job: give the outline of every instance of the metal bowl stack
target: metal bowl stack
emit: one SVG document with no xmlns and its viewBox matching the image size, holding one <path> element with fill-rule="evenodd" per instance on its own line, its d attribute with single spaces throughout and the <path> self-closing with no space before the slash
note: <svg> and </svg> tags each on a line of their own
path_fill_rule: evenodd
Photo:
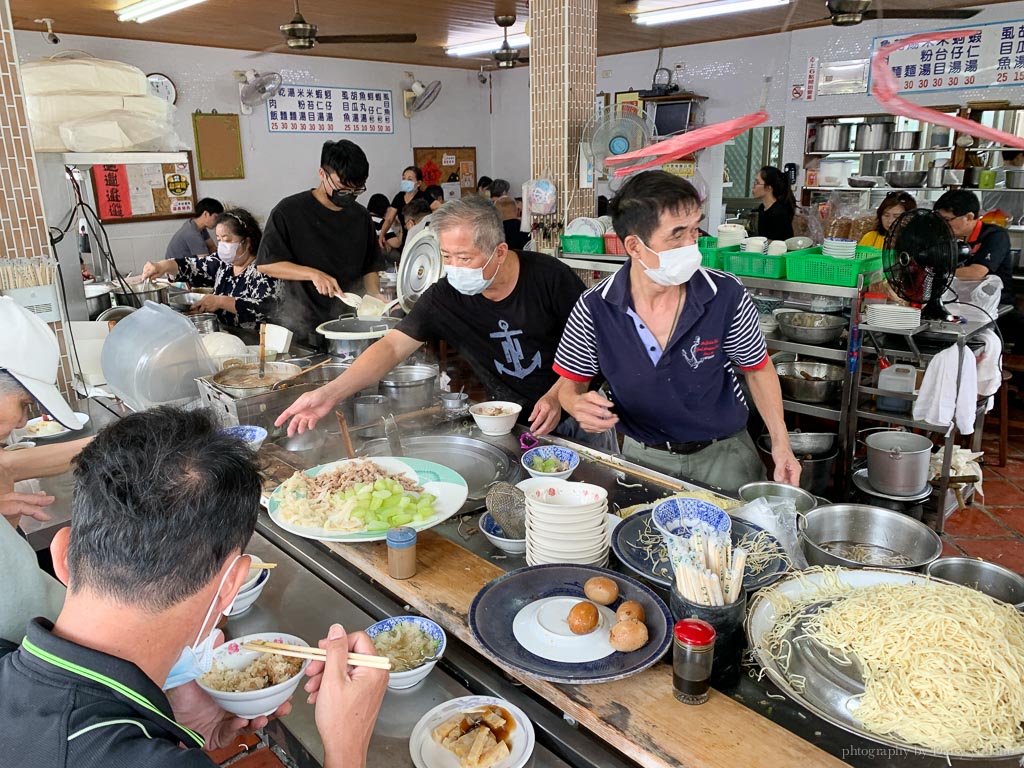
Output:
<svg viewBox="0 0 1024 768">
<path fill-rule="evenodd" d="M 889 186 L 896 188 L 917 188 L 923 185 L 927 176 L 927 171 L 889 171 L 884 173 L 884 177 Z"/>
<path fill-rule="evenodd" d="M 818 362 L 790 362 L 776 365 L 776 371 L 779 377 L 783 394 L 786 398 L 800 402 L 811 403 L 822 403 L 831 401 L 841 394 L 845 372 L 844 367 Z"/>
<path fill-rule="evenodd" d="M 775 315 L 782 335 L 793 342 L 815 345 L 823 345 L 830 344 L 839 339 L 848 324 L 845 318 L 834 315 L 810 312 L 781 312 Z"/>
</svg>

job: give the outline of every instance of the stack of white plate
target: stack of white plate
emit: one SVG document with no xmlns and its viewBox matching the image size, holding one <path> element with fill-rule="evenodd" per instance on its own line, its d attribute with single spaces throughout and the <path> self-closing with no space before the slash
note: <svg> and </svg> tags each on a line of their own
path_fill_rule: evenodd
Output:
<svg viewBox="0 0 1024 768">
<path fill-rule="evenodd" d="M 911 330 L 919 327 L 921 323 L 921 308 L 888 304 L 872 304 L 867 307 L 866 319 L 869 325 L 877 327 L 906 330 Z"/>
<path fill-rule="evenodd" d="M 717 230 L 718 247 L 721 248 L 735 246 L 740 244 L 742 240 L 746 239 L 747 233 L 744 227 L 740 225 L 727 223 L 719 226 Z"/>
<path fill-rule="evenodd" d="M 855 257 L 857 243 L 855 240 L 844 238 L 825 238 L 823 243 L 822 250 L 824 255 L 836 258 L 851 259 Z"/>
<path fill-rule="evenodd" d="M 610 544 L 607 519 L 607 490 L 591 484 L 537 478 L 520 482 L 517 487 L 524 491 L 526 499 L 526 560 L 529 565 L 564 563 L 604 566 L 608 563 Z"/>
<path fill-rule="evenodd" d="M 583 217 L 579 217 L 570 222 L 565 230 L 565 234 L 571 236 L 578 235 L 594 237 L 601 237 L 605 232 L 605 227 L 604 223 L 595 218 Z"/>
</svg>

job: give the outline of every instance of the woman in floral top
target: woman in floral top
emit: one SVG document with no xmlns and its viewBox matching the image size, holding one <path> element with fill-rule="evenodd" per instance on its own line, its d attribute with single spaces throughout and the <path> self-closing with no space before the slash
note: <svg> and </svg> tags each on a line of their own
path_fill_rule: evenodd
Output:
<svg viewBox="0 0 1024 768">
<path fill-rule="evenodd" d="M 274 309 L 279 297 L 279 281 L 256 270 L 255 261 L 261 238 L 261 231 L 253 216 L 243 208 L 225 210 L 216 220 L 217 252 L 208 256 L 199 256 L 148 262 L 143 269 L 143 276 L 147 278 L 167 276 L 194 286 L 213 287 L 213 294 L 204 296 L 190 308 L 195 311 L 215 312 L 223 325 L 253 328 L 266 321 Z"/>
</svg>

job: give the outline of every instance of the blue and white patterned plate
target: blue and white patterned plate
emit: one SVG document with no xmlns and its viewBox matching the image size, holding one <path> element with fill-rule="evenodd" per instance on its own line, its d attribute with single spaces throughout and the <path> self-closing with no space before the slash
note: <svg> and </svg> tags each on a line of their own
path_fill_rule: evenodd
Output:
<svg viewBox="0 0 1024 768">
<path fill-rule="evenodd" d="M 435 515 L 423 522 L 408 525 L 418 530 L 425 530 L 437 525 L 458 512 L 468 497 L 468 487 L 466 481 L 452 469 L 436 463 L 414 458 L 375 457 L 371 459 L 347 459 L 317 466 L 305 471 L 306 476 L 312 477 L 350 462 L 362 462 L 371 461 L 390 474 L 403 475 L 423 487 L 424 491 L 436 496 Z M 268 499 L 267 508 L 272 521 L 284 530 L 302 537 L 321 541 L 360 542 L 380 541 L 386 538 L 386 531 L 358 532 L 347 533 L 327 530 L 321 527 L 298 526 L 283 520 L 278 509 L 283 492 L 279 485 Z"/>
<path fill-rule="evenodd" d="M 657 504 L 652 511 L 652 520 L 655 526 L 664 533 L 688 538 L 692 527 L 699 523 L 704 525 L 714 533 L 728 533 L 731 526 L 731 517 L 720 508 L 708 502 L 692 498 L 669 498 Z"/>
<path fill-rule="evenodd" d="M 504 574 L 483 587 L 474 600 L 469 610 L 469 624 L 475 638 L 490 656 L 507 666 L 525 674 L 556 683 L 581 684 L 609 682 L 630 676 L 653 665 L 668 651 L 674 622 L 667 606 L 652 590 L 630 577 L 596 566 L 560 564 L 547 564 L 523 568 Z M 513 627 L 515 617 L 526 606 L 546 597 L 569 596 L 585 600 L 583 584 L 594 576 L 606 576 L 619 585 L 620 599 L 608 607 L 614 611 L 623 600 L 636 600 L 645 608 L 649 642 L 637 651 L 626 653 L 617 652 L 598 660 L 582 663 L 570 663 L 547 660 L 526 650 L 515 638 Z"/>
<path fill-rule="evenodd" d="M 613 532 L 612 549 L 621 563 L 651 583 L 667 588 L 671 587 L 671 570 L 666 546 L 659 531 L 651 522 L 650 510 L 637 512 L 624 520 Z M 744 573 L 743 586 L 746 591 L 756 590 L 774 583 L 786 572 L 786 565 L 781 556 L 783 549 L 775 538 L 768 534 L 771 544 L 781 554 L 758 574 L 752 574 L 748 568 Z M 734 547 L 738 546 L 744 537 L 762 532 L 762 528 L 738 519 L 732 519 L 731 541 Z"/>
</svg>

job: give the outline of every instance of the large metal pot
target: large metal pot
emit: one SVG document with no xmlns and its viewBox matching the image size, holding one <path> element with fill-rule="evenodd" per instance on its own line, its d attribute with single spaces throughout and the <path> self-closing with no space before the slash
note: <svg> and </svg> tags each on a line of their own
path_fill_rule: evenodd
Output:
<svg viewBox="0 0 1024 768">
<path fill-rule="evenodd" d="M 95 320 L 103 312 L 112 306 L 112 300 L 111 296 L 112 286 L 104 283 L 84 285 L 87 311 L 90 320 Z"/>
<path fill-rule="evenodd" d="M 114 302 L 121 306 L 130 306 L 140 309 L 145 301 L 152 301 L 159 304 L 168 304 L 169 298 L 169 286 L 165 283 L 157 283 L 147 280 L 133 286 L 127 286 L 130 292 L 126 292 L 123 287 L 117 286 L 113 292 Z"/>
<path fill-rule="evenodd" d="M 1007 170 L 1005 177 L 1005 187 L 1009 189 L 1024 189 L 1024 169 L 1014 169 L 1012 170 Z"/>
<path fill-rule="evenodd" d="M 187 316 L 189 320 L 196 328 L 199 333 L 204 335 L 220 331 L 220 322 L 215 313 L 195 313 Z"/>
<path fill-rule="evenodd" d="M 814 495 L 801 488 L 785 484 L 768 481 L 759 481 L 745 484 L 738 489 L 738 495 L 743 502 L 750 502 L 760 498 L 782 497 L 793 501 L 797 512 L 802 513 L 808 512 L 816 506 L 818 502 Z"/>
<path fill-rule="evenodd" d="M 836 444 L 836 435 L 824 433 L 789 433 L 791 447 L 802 468 L 799 484 L 801 488 L 816 496 L 824 494 L 830 482 L 838 452 Z M 772 441 L 770 435 L 762 435 L 757 442 L 757 446 L 762 456 L 763 461 L 771 461 Z"/>
<path fill-rule="evenodd" d="M 1013 605 L 1020 610 L 1024 610 L 1024 577 L 1006 568 L 984 560 L 962 557 L 948 557 L 935 560 L 926 569 L 927 575 L 975 589 L 996 599 Z"/>
<path fill-rule="evenodd" d="M 929 438 L 911 433 L 888 431 L 871 434 L 866 438 L 868 471 L 868 479 L 871 486 L 879 492 L 895 496 L 911 496 L 921 493 L 928 483 L 932 443 Z"/>
<path fill-rule="evenodd" d="M 779 313 L 776 317 L 781 333 L 786 339 L 800 343 L 816 345 L 823 345 L 830 344 L 838 340 L 849 324 L 844 318 L 833 315 L 809 312 L 787 312 Z"/>
<path fill-rule="evenodd" d="M 802 551 L 811 566 L 840 566 L 850 568 L 883 567 L 901 570 L 919 571 L 938 558 L 942 550 L 942 543 L 938 535 L 926 525 L 898 512 L 868 505 L 848 504 L 836 504 L 818 507 L 806 513 L 802 518 L 800 536 Z M 868 562 L 848 556 L 859 550 L 871 556 Z"/>
<path fill-rule="evenodd" d="M 977 188 L 980 186 L 982 174 L 987 169 L 982 166 L 974 166 L 966 169 L 964 179 L 964 184 L 966 187 Z"/>
<path fill-rule="evenodd" d="M 834 400 L 841 394 L 845 372 L 845 367 L 817 362 L 794 362 L 775 365 L 779 377 L 782 393 L 786 398 L 800 402 L 811 403 L 822 403 Z"/>
<path fill-rule="evenodd" d="M 439 373 L 436 367 L 423 364 L 400 365 L 384 376 L 380 382 L 381 393 L 387 397 L 393 410 L 397 412 L 406 412 L 426 408 L 432 403 Z"/>
<path fill-rule="evenodd" d="M 895 131 L 890 134 L 889 150 L 902 151 L 915 150 L 919 148 L 920 134 L 918 131 Z"/>
<path fill-rule="evenodd" d="M 866 123 L 857 126 L 855 145 L 856 151 L 870 151 L 883 150 L 888 147 L 889 137 L 893 129 L 893 124 L 889 121 L 879 123 Z"/>
<path fill-rule="evenodd" d="M 344 317 L 321 324 L 316 331 L 327 340 L 328 353 L 335 357 L 352 358 L 356 357 L 398 324 L 399 319 L 386 317 L 370 319 L 353 317 Z"/>
<path fill-rule="evenodd" d="M 849 151 L 851 124 L 841 124 L 836 121 L 825 121 L 817 126 L 814 144 L 814 152 L 840 152 Z"/>
<path fill-rule="evenodd" d="M 246 398 L 270 392 L 275 384 L 298 374 L 303 370 L 298 366 L 289 363 L 277 362 L 266 362 L 265 367 L 265 376 L 259 380 L 259 365 L 255 364 L 229 367 L 212 376 L 211 382 L 231 397 Z"/>
</svg>

